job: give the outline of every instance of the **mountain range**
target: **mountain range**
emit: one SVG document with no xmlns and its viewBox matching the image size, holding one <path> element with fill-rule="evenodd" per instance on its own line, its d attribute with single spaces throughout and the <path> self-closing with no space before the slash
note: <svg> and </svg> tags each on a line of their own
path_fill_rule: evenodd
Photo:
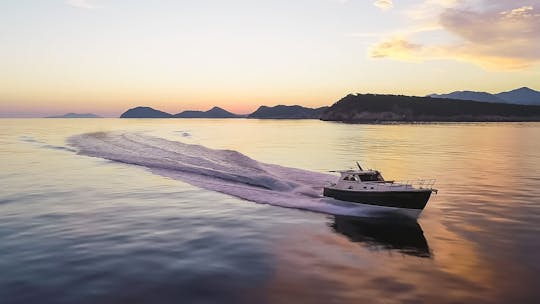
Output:
<svg viewBox="0 0 540 304">
<path fill-rule="evenodd" d="M 458 91 L 447 94 L 434 94 L 424 97 L 393 95 L 361 94 L 350 94 L 340 100 L 329 107 L 311 108 L 295 105 L 260 106 L 257 110 L 250 114 L 244 115 L 235 114 L 218 107 L 214 107 L 207 111 L 186 111 L 176 114 L 172 114 L 147 107 L 138 107 L 130 109 L 122 114 L 120 118 L 242 118 L 265 119 L 316 119 L 352 122 L 407 121 L 529 121 L 539 121 L 540 92 L 524 87 L 510 91 L 492 94 L 486 92 L 464 91 Z"/>
<path fill-rule="evenodd" d="M 426 97 L 439 98 L 444 98 L 462 100 L 497 103 L 504 103 L 528 105 L 540 105 L 540 92 L 526 87 L 521 88 L 506 92 L 502 92 L 495 94 L 485 92 L 469 91 L 457 91 L 446 94 L 431 94 Z"/>
</svg>

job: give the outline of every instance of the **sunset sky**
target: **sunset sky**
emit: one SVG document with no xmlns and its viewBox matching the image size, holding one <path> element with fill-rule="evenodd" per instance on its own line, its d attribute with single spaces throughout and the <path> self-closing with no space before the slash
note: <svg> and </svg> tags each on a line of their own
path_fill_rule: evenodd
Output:
<svg viewBox="0 0 540 304">
<path fill-rule="evenodd" d="M 230 1 L 206 0 L 20 0 L 0 2 L 0 117 L 33 117 L 70 112 L 90 112 L 106 116 L 117 116 L 130 107 L 145 105 L 173 113 L 188 109 L 206 110 L 215 105 L 237 113 L 249 113 L 260 105 L 297 104 L 314 107 L 331 104 L 348 93 L 383 93 L 417 95 L 464 90 L 499 92 L 526 86 L 540 90 L 540 1 L 478 0 L 465 1 L 449 0 L 290 0 Z"/>
</svg>

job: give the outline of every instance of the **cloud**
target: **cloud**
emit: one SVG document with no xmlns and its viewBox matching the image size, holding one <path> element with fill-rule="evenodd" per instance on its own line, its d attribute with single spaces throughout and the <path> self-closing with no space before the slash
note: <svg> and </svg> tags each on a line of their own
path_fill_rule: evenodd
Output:
<svg viewBox="0 0 540 304">
<path fill-rule="evenodd" d="M 95 3 L 95 1 L 89 0 L 66 0 L 66 3 L 74 7 L 88 9 L 93 9 L 98 7 Z"/>
<path fill-rule="evenodd" d="M 405 60 L 454 59 L 473 63 L 491 69 L 523 69 L 540 62 L 540 29 L 540 1 L 528 1 L 537 3 L 537 8 L 532 4 L 524 4 L 524 1 L 511 1 L 498 0 L 494 1 L 469 1 L 468 5 L 456 2 L 453 6 L 445 7 L 438 15 L 438 21 L 441 31 L 454 37 L 454 42 L 417 42 L 414 32 L 402 34 L 402 38 L 388 37 L 371 48 L 370 56 L 374 58 L 390 58 Z"/>
<path fill-rule="evenodd" d="M 528 66 L 527 62 L 540 61 L 540 15 L 540 11 L 530 6 L 523 6 L 504 11 L 494 10 L 480 12 L 464 9 L 447 9 L 440 16 L 440 22 L 444 29 L 462 39 L 462 46 L 465 51 L 480 58 L 494 58 L 505 59 L 509 62 L 515 61 L 515 66 Z"/>
<path fill-rule="evenodd" d="M 531 6 L 524 6 L 519 8 L 513 9 L 509 11 L 505 11 L 501 12 L 501 15 L 505 16 L 507 18 L 515 18 L 528 17 L 526 18 L 533 16 L 532 11 L 533 13 L 534 8 Z"/>
<path fill-rule="evenodd" d="M 381 58 L 390 57 L 405 60 L 413 60 L 418 53 L 422 52 L 423 46 L 419 44 L 415 44 L 408 41 L 404 38 L 398 37 L 393 37 L 389 39 L 380 43 L 375 47 L 371 49 L 371 57 L 376 58 Z"/>
<path fill-rule="evenodd" d="M 393 2 L 393 0 L 376 0 L 375 2 L 374 0 L 374 5 L 379 8 L 383 10 L 387 10 L 392 8 L 394 7 Z"/>
</svg>

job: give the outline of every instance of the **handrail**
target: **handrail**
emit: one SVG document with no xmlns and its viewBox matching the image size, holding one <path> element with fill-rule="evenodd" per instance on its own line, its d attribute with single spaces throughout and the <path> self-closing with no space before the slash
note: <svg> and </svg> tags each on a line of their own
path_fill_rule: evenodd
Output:
<svg viewBox="0 0 540 304">
<path fill-rule="evenodd" d="M 404 188 L 411 189 L 409 188 L 421 189 L 432 189 L 437 179 L 418 179 L 414 180 L 408 180 L 398 181 L 400 180 L 392 181 L 377 181 L 355 182 L 359 184 L 364 184 L 370 187 L 374 187 L 378 188 L 382 186 L 386 187 L 395 188 Z"/>
<path fill-rule="evenodd" d="M 394 181 L 390 186 L 392 186 L 391 187 L 395 185 L 395 186 L 400 187 L 400 186 L 411 187 L 421 189 L 433 189 L 433 187 L 436 181 L 436 179 L 417 179 L 415 180 Z"/>
<path fill-rule="evenodd" d="M 436 192 L 437 190 L 433 188 L 434 184 L 436 183 L 436 179 L 417 179 L 413 180 L 406 180 L 384 181 L 363 181 L 365 182 L 357 181 L 349 181 L 356 184 L 360 184 L 375 189 L 379 189 L 380 187 L 391 188 L 419 189 L 425 189 L 432 190 Z M 334 182 L 329 182 L 330 186 L 334 186 L 337 184 Z"/>
</svg>

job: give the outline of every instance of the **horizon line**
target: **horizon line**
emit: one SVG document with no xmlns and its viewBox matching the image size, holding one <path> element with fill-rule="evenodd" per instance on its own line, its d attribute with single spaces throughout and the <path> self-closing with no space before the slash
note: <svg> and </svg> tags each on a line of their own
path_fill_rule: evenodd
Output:
<svg viewBox="0 0 540 304">
<path fill-rule="evenodd" d="M 228 106 L 219 106 L 215 105 L 205 110 L 186 109 L 176 113 L 171 113 L 167 111 L 160 110 L 156 107 L 141 105 L 132 106 L 127 109 L 120 112 L 120 114 L 109 112 L 104 112 L 94 111 L 88 112 L 88 110 L 83 111 L 69 110 L 63 113 L 53 112 L 4 112 L 0 111 L 0 118 L 52 118 L 49 116 L 59 116 L 69 114 L 92 114 L 102 116 L 99 118 L 118 118 L 128 110 L 140 107 L 147 107 L 173 115 L 180 114 L 187 111 L 206 112 L 216 107 L 236 115 L 242 116 L 251 114 L 258 110 L 259 108 L 264 106 L 268 107 L 285 106 L 299 106 L 307 108 L 316 109 L 322 107 L 329 107 L 338 101 L 336 101 L 331 104 L 317 107 L 312 107 L 299 104 L 287 104 L 281 103 L 270 105 L 263 104 L 256 107 L 256 109 L 248 113 L 238 113 L 227 110 Z M 508 91 L 502 91 L 498 93 L 492 93 L 484 91 L 462 90 L 454 91 L 447 93 L 433 93 L 421 96 L 419 95 L 407 95 L 396 93 L 391 94 L 389 93 L 348 93 L 343 97 L 350 95 L 392 95 L 399 96 L 422 97 L 429 97 L 432 95 L 446 95 L 459 92 L 487 93 L 493 95 L 524 89 L 532 90 L 540 93 L 539 91 L 526 86 L 522 86 Z"/>
</svg>

